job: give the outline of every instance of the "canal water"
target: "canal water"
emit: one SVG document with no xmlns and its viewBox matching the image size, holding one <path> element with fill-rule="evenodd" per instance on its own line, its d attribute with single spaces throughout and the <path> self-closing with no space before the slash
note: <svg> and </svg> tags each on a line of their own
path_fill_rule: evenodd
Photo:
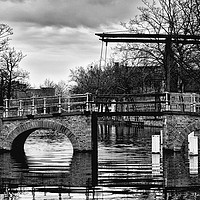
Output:
<svg viewBox="0 0 200 200">
<path fill-rule="evenodd" d="M 161 129 L 154 127 L 142 127 L 132 124 L 128 124 L 105 122 L 99 122 L 98 127 L 98 155 L 90 153 L 73 153 L 73 147 L 67 138 L 63 135 L 59 133 L 50 131 L 45 131 L 33 133 L 29 136 L 25 144 L 25 152 L 20 154 L 0 153 L 0 199 L 11 200 L 63 200 L 70 199 L 74 200 L 79 199 L 119 200 L 132 199 L 138 200 L 185 199 L 200 199 L 200 195 L 199 188 L 200 184 L 199 173 L 199 160 L 198 156 L 190 156 L 186 153 L 169 153 L 171 152 L 152 153 L 152 135 L 159 135 Z"/>
</svg>

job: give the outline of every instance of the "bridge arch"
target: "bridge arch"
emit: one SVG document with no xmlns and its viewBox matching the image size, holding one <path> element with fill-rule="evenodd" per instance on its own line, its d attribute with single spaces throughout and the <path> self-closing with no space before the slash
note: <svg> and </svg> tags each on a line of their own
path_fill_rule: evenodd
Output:
<svg viewBox="0 0 200 200">
<path fill-rule="evenodd" d="M 195 131 L 194 132 L 200 131 L 200 120 L 196 120 L 198 121 L 195 121 L 191 123 L 182 130 L 177 133 L 173 133 L 177 135 L 176 139 L 173 142 L 172 149 L 175 150 L 180 150 L 183 146 L 184 142 L 187 141 L 188 136 L 191 132 Z"/>
<path fill-rule="evenodd" d="M 61 123 L 61 122 L 54 120 L 42 119 L 44 120 L 39 119 L 41 120 L 33 120 L 26 122 L 21 123 L 16 126 L 16 128 L 10 132 L 6 138 L 5 143 L 6 149 L 8 150 L 17 151 L 24 150 L 24 145 L 26 140 L 30 134 L 36 130 L 45 129 L 49 129 L 57 131 L 60 133 L 64 134 L 70 141 L 73 147 L 73 150 L 76 151 L 81 151 L 82 147 L 81 146 L 81 138 L 76 136 L 67 126 L 67 125 Z"/>
</svg>

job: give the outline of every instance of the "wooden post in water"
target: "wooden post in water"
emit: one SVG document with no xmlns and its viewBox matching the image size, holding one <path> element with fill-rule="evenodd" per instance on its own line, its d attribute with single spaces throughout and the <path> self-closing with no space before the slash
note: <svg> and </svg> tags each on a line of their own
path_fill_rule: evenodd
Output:
<svg viewBox="0 0 200 200">
<path fill-rule="evenodd" d="M 152 153 L 160 153 L 160 148 L 161 150 L 160 145 L 160 135 L 152 135 Z"/>
<path fill-rule="evenodd" d="M 152 135 L 152 175 L 159 175 L 161 172 L 161 163 L 162 153 L 163 137 L 163 133 L 161 129 L 160 134 L 161 135 Z"/>
<path fill-rule="evenodd" d="M 195 134 L 194 131 L 192 132 L 188 135 L 188 146 L 189 162 L 189 171 L 191 175 L 199 174 L 198 173 L 198 136 L 193 135 Z"/>
<path fill-rule="evenodd" d="M 198 155 L 198 136 L 194 136 L 194 132 L 191 132 L 188 136 L 188 151 L 189 155 Z"/>
<path fill-rule="evenodd" d="M 96 112 L 92 112 L 91 125 L 92 142 L 92 185 L 94 186 L 98 184 L 98 145 L 97 136 L 98 128 L 97 124 L 98 120 L 97 114 Z"/>
</svg>

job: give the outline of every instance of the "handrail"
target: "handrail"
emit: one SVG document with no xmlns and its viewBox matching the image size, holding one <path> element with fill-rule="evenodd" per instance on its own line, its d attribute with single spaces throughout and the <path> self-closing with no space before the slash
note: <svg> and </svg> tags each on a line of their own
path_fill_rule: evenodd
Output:
<svg viewBox="0 0 200 200">
<path fill-rule="evenodd" d="M 75 94 L 68 96 L 55 96 L 37 97 L 16 99 L 4 100 L 4 117 L 20 116 L 33 115 L 37 115 L 54 113 L 71 112 L 80 111 L 84 111 L 113 112 L 135 112 L 141 111 L 146 112 L 150 111 L 153 112 L 172 111 L 191 112 L 200 113 L 200 94 L 192 93 L 170 93 L 167 92 L 163 93 L 157 93 L 135 94 L 109 95 L 91 95 L 90 93 L 82 94 Z"/>
<path fill-rule="evenodd" d="M 84 109 L 88 110 L 90 106 L 86 103 L 91 99 L 89 98 L 90 94 L 88 93 L 84 94 L 80 94 L 68 96 L 55 96 L 35 97 L 28 98 L 14 99 L 6 99 L 4 102 L 4 117 L 22 116 L 31 115 L 45 114 L 56 113 L 61 113 L 63 109 L 64 110 L 67 110 L 69 112 L 79 111 L 83 111 Z"/>
</svg>

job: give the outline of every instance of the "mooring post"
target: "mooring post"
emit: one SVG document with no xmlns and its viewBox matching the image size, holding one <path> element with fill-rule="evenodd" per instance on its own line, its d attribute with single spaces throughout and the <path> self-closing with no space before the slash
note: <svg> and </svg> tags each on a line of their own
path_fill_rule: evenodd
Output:
<svg viewBox="0 0 200 200">
<path fill-rule="evenodd" d="M 98 128 L 97 124 L 98 120 L 97 114 L 96 112 L 92 112 L 91 125 L 91 130 L 92 138 L 91 136 L 92 142 L 92 153 L 93 151 L 92 156 L 93 154 L 92 159 L 92 165 L 93 179 L 92 181 L 94 186 L 97 185 L 98 179 L 98 175 L 97 177 L 98 173 L 98 145 L 97 138 Z"/>
<path fill-rule="evenodd" d="M 98 129 L 97 120 L 97 113 L 96 112 L 92 112 L 92 120 L 91 118 L 92 122 L 91 125 L 92 125 L 91 129 L 92 133 L 92 150 L 97 150 L 97 133 Z"/>
<path fill-rule="evenodd" d="M 189 155 L 198 155 L 198 136 L 196 136 L 194 135 L 194 131 L 192 132 L 188 135 L 188 151 Z"/>
<path fill-rule="evenodd" d="M 152 135 L 152 153 L 160 153 L 160 152 L 161 147 L 160 149 L 161 142 L 160 135 Z"/>
</svg>

